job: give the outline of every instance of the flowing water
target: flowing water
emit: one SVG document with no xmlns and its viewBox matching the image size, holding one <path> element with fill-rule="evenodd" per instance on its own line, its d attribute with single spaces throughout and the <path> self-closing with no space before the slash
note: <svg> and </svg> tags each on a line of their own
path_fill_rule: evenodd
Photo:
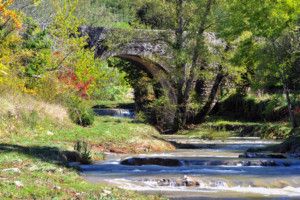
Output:
<svg viewBox="0 0 300 200">
<path fill-rule="evenodd" d="M 121 188 L 153 194 L 161 194 L 172 199 L 223 199 L 279 199 L 300 199 L 300 160 L 293 158 L 280 158 L 276 157 L 254 158 L 243 158 L 239 157 L 244 151 L 250 147 L 262 147 L 277 143 L 276 141 L 268 141 L 257 138 L 230 138 L 224 141 L 207 141 L 196 139 L 192 139 L 176 136 L 170 136 L 165 138 L 172 142 L 180 145 L 184 149 L 178 149 L 173 152 L 168 152 L 157 154 L 124 155 L 112 154 L 108 154 L 105 161 L 91 165 L 85 165 L 81 166 L 83 173 L 87 180 L 94 182 L 99 182 L 117 186 Z"/>
<path fill-rule="evenodd" d="M 94 111 L 95 114 L 101 116 L 109 116 L 125 118 L 134 118 L 135 114 L 133 109 L 114 108 L 109 109 L 107 108 L 95 108 Z"/>
</svg>

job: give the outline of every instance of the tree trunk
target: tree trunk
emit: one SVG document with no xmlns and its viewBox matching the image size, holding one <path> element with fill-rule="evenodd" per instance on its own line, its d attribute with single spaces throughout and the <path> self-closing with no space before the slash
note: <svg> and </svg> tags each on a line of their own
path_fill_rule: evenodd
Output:
<svg viewBox="0 0 300 200">
<path fill-rule="evenodd" d="M 286 83 L 284 83 L 284 92 L 286 97 L 288 108 L 289 115 L 291 123 L 293 128 L 297 128 L 298 126 L 294 113 L 293 107 L 291 101 L 290 97 L 290 93 L 288 87 Z"/>
<path fill-rule="evenodd" d="M 203 34 L 206 28 L 207 23 L 209 14 L 211 10 L 213 4 L 213 0 L 207 0 L 205 10 L 199 24 L 198 30 L 196 34 L 196 44 L 193 50 L 192 55 L 192 61 L 191 68 L 188 74 L 186 69 L 187 65 L 180 60 L 176 65 L 177 68 L 181 74 L 179 74 L 180 79 L 176 82 L 177 86 L 177 91 L 178 99 L 176 112 L 176 116 L 174 126 L 174 131 L 178 130 L 186 125 L 187 117 L 187 112 L 188 108 L 187 108 L 191 93 L 194 88 L 196 75 L 196 69 L 199 63 L 199 54 L 203 46 L 204 41 Z M 183 35 L 184 31 L 183 8 L 184 0 L 177 0 L 177 19 L 178 27 L 176 31 L 176 44 L 175 49 L 180 56 L 183 51 L 184 53 L 184 37 Z"/>
<path fill-rule="evenodd" d="M 214 105 L 219 88 L 219 87 L 223 80 L 225 76 L 221 73 L 218 73 L 215 80 L 209 96 L 207 101 L 203 107 L 200 111 L 195 117 L 195 123 L 201 123 L 209 113 L 212 109 Z"/>
<path fill-rule="evenodd" d="M 186 64 L 181 61 L 183 60 L 176 60 L 176 67 L 178 72 L 180 73 L 177 81 L 176 82 L 177 96 L 176 111 L 174 123 L 173 127 L 173 131 L 177 131 L 183 127 L 184 127 L 186 122 L 184 116 L 186 115 L 185 113 L 186 108 L 184 108 L 184 102 L 185 102 L 183 93 L 183 89 L 185 84 L 186 74 Z M 175 50 L 178 55 L 179 59 L 184 49 L 183 48 L 184 39 L 183 35 L 184 31 L 184 26 L 183 11 L 184 1 L 182 0 L 178 0 L 177 3 L 177 22 L 178 26 L 176 32 L 176 39 Z"/>
</svg>

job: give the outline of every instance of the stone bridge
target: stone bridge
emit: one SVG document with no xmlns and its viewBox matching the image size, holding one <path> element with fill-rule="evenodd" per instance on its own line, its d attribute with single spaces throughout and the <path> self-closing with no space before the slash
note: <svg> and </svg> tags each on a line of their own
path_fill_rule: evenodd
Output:
<svg viewBox="0 0 300 200">
<path fill-rule="evenodd" d="M 142 68 L 152 78 L 159 82 L 162 88 L 167 92 L 172 103 L 176 103 L 177 99 L 174 84 L 171 77 L 174 76 L 174 68 L 172 64 L 175 60 L 168 42 L 173 42 L 175 39 L 175 34 L 169 31 L 151 30 L 143 30 L 139 29 L 135 30 L 115 29 L 109 29 L 101 27 L 81 27 L 81 34 L 88 36 L 88 46 L 95 49 L 95 56 L 102 59 L 106 59 L 110 57 L 117 57 L 130 62 L 135 66 Z M 224 46 L 224 42 L 221 40 L 216 38 L 214 34 L 210 33 L 205 33 L 206 40 L 209 41 L 209 47 L 211 52 L 214 53 L 214 47 L 219 46 Z M 210 91 L 212 84 L 205 83 L 202 90 L 205 99 L 208 95 L 208 91 Z M 213 66 L 212 70 L 214 70 Z"/>
<path fill-rule="evenodd" d="M 173 57 L 170 49 L 167 44 L 160 39 L 164 36 L 165 32 L 163 31 L 138 30 L 130 31 L 119 29 L 108 29 L 101 27 L 81 27 L 81 33 L 88 36 L 88 46 L 95 49 L 95 56 L 102 59 L 107 59 L 111 57 L 117 57 L 130 62 L 135 66 L 139 67 L 145 71 L 149 76 L 159 82 L 163 89 L 168 92 L 171 102 L 176 103 L 176 95 L 169 76 L 172 71 L 172 67 L 168 65 Z"/>
<path fill-rule="evenodd" d="M 135 30 L 115 29 L 109 29 L 101 27 L 94 27 L 85 26 L 81 27 L 81 34 L 88 36 L 88 41 L 89 47 L 95 49 L 95 56 L 104 59 L 111 57 L 117 57 L 130 62 L 136 66 L 142 69 L 153 78 L 158 81 L 163 89 L 168 92 L 171 102 L 176 103 L 176 96 L 174 86 L 170 77 L 174 69 L 170 64 L 174 60 L 174 56 L 172 55 L 172 51 L 166 41 L 174 41 L 175 37 L 174 33 L 169 31 L 151 30 L 145 30 L 139 29 Z M 214 52 L 213 48 L 217 46 L 224 46 L 222 40 L 216 38 L 214 34 L 210 33 L 205 33 L 206 39 L 210 43 L 211 51 Z M 206 84 L 204 91 L 209 91 L 211 84 Z"/>
</svg>

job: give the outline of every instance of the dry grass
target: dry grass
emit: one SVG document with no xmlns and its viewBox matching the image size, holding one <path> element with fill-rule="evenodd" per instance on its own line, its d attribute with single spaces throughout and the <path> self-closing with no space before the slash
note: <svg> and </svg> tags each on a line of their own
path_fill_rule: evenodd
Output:
<svg viewBox="0 0 300 200">
<path fill-rule="evenodd" d="M 38 127 L 41 123 L 45 123 L 42 125 L 53 126 L 64 127 L 72 124 L 71 123 L 66 109 L 60 105 L 53 104 L 41 101 L 31 96 L 14 92 L 0 92 L 0 120 L 1 118 L 0 127 L 0 135 L 7 133 L 16 133 L 23 132 L 26 128 L 32 129 Z"/>
</svg>

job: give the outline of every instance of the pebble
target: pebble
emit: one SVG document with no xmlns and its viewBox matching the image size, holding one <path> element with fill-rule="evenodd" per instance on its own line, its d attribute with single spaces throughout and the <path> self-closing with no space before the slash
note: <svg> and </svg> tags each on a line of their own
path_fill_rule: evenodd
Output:
<svg viewBox="0 0 300 200">
<path fill-rule="evenodd" d="M 49 131 L 47 131 L 47 135 L 49 136 L 53 136 L 55 134 L 53 132 Z"/>
<path fill-rule="evenodd" d="M 35 165 L 34 165 L 30 167 L 29 170 L 29 171 L 33 172 L 34 171 L 38 171 L 40 169 Z"/>
<path fill-rule="evenodd" d="M 20 181 L 14 181 L 14 184 L 19 188 L 20 188 L 24 187 L 23 183 Z"/>
<path fill-rule="evenodd" d="M 109 196 L 112 192 L 108 190 L 103 190 L 102 196 L 107 197 L 105 196 Z"/>
<path fill-rule="evenodd" d="M 59 186 L 54 186 L 53 189 L 56 190 L 61 190 L 61 187 Z"/>
<path fill-rule="evenodd" d="M 17 173 L 21 173 L 21 170 L 18 168 L 10 168 L 6 169 L 3 169 L 2 172 L 8 172 Z"/>
</svg>

